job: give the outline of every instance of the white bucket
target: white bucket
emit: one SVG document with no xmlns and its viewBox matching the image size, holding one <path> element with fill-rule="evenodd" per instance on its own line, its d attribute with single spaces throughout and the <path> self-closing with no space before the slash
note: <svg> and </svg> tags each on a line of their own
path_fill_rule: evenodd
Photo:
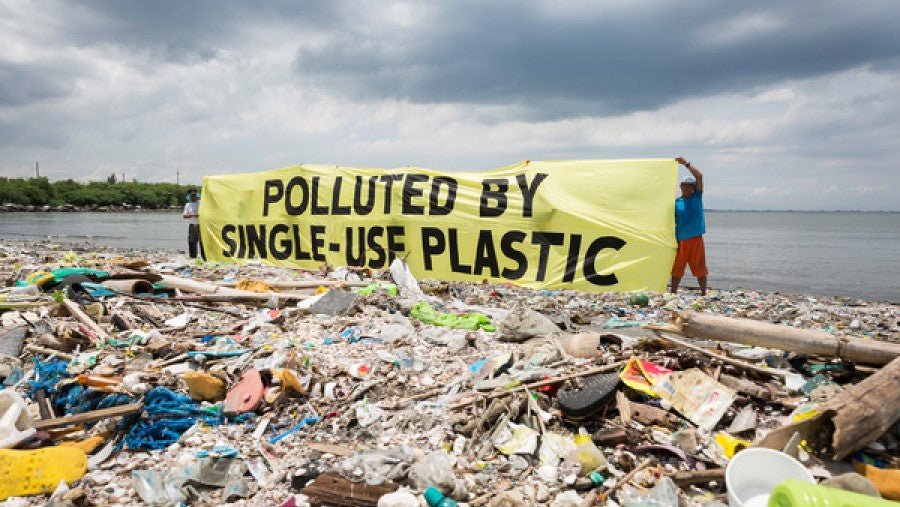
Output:
<svg viewBox="0 0 900 507">
<path fill-rule="evenodd" d="M 34 435 L 36 431 L 24 400 L 20 395 L 11 389 L 0 390 L 0 448 L 12 448 Z"/>
<path fill-rule="evenodd" d="M 787 454 L 770 449 L 756 447 L 746 449 L 739 452 L 731 459 L 726 468 L 725 475 L 725 481 L 730 507 L 764 507 L 768 505 L 769 494 L 775 486 L 787 479 L 794 479 L 810 483 L 815 483 L 814 478 L 804 465 Z"/>
</svg>

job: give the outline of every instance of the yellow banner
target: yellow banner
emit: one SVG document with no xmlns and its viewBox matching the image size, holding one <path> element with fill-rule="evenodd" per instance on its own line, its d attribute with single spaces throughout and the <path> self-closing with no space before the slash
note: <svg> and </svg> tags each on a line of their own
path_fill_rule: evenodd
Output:
<svg viewBox="0 0 900 507">
<path fill-rule="evenodd" d="M 304 164 L 265 172 L 211 176 L 204 179 L 199 215 L 203 246 L 208 260 L 241 263 L 255 258 L 274 265 L 315 268 L 323 264 L 385 268 L 395 256 L 405 257 L 416 277 L 468 281 L 508 281 L 535 288 L 572 289 L 595 292 L 665 289 L 676 250 L 673 209 L 678 165 L 673 159 L 554 161 L 526 161 L 495 170 L 479 172 L 447 172 L 416 168 L 368 169 Z"/>
</svg>

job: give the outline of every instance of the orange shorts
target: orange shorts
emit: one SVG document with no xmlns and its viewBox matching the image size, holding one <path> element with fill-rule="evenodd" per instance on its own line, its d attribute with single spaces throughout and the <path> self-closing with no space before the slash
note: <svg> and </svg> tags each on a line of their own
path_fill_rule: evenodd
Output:
<svg viewBox="0 0 900 507">
<path fill-rule="evenodd" d="M 690 266 L 690 270 L 693 275 L 698 278 L 705 277 L 708 273 L 706 265 L 704 244 L 702 235 L 678 242 L 678 248 L 672 271 L 672 277 L 680 278 L 684 276 L 686 264 Z"/>
</svg>

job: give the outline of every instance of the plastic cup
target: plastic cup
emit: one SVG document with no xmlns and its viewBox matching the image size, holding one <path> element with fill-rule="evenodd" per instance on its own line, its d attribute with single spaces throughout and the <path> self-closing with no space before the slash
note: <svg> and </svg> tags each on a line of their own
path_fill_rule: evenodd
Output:
<svg viewBox="0 0 900 507">
<path fill-rule="evenodd" d="M 785 453 L 765 448 L 751 448 L 738 452 L 730 461 L 726 468 L 725 477 L 729 507 L 764 507 L 768 505 L 769 495 L 776 486 L 789 478 L 808 483 L 815 483 L 814 478 L 804 465 Z"/>
</svg>

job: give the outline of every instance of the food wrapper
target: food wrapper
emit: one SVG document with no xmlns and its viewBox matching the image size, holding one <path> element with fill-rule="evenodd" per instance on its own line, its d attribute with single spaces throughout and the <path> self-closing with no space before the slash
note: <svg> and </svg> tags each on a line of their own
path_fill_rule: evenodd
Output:
<svg viewBox="0 0 900 507">
<path fill-rule="evenodd" d="M 672 373 L 672 370 L 663 367 L 649 361 L 633 358 L 624 366 L 618 377 L 628 386 L 642 393 L 655 398 L 659 397 L 654 391 L 652 386 L 658 379 L 665 375 Z"/>
<path fill-rule="evenodd" d="M 715 426 L 731 405 L 735 398 L 735 392 L 710 377 L 697 368 L 693 368 L 688 370 L 675 372 L 660 378 L 653 384 L 653 390 L 663 399 L 671 403 L 672 407 L 700 428 L 708 432 Z"/>
</svg>

